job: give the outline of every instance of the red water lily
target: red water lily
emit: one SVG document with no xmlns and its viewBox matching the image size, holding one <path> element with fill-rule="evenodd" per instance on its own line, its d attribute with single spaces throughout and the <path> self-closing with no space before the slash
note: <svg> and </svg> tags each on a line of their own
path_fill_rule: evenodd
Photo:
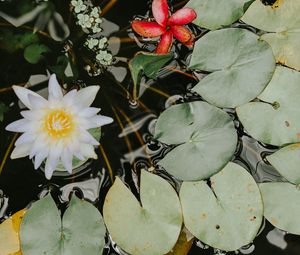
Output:
<svg viewBox="0 0 300 255">
<path fill-rule="evenodd" d="M 169 9 L 168 5 L 167 0 L 153 0 L 152 7 L 152 11 L 154 18 L 156 22 L 138 21 L 136 20 L 132 22 L 132 27 L 135 32 L 140 35 L 144 37 L 156 37 L 161 36 L 160 41 L 156 49 L 156 54 L 165 54 L 169 52 L 171 47 L 173 43 L 173 37 L 185 45 L 189 47 L 193 45 L 194 41 L 194 37 L 190 30 L 183 26 L 193 21 L 197 16 L 196 12 L 191 8 L 186 7 L 181 9 L 177 11 L 169 17 Z"/>
</svg>

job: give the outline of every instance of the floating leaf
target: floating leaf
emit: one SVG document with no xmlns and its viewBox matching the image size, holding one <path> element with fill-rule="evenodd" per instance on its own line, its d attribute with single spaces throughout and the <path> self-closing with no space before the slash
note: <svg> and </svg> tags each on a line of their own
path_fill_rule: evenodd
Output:
<svg viewBox="0 0 300 255">
<path fill-rule="evenodd" d="M 213 30 L 229 25 L 233 23 L 239 19 L 244 13 L 248 7 L 254 0 L 228 0 L 224 1 L 220 0 L 190 0 L 187 5 L 195 10 L 197 14 L 197 18 L 192 22 L 201 27 Z"/>
<path fill-rule="evenodd" d="M 185 225 L 191 233 L 197 237 L 201 241 L 213 247 L 226 251 L 233 251 L 251 242 L 255 237 L 261 225 L 263 213 L 263 206 L 260 192 L 256 183 L 252 177 L 245 169 L 234 163 L 228 163 L 228 165 L 220 172 L 210 178 L 210 182 L 203 181 L 195 182 L 184 182 L 181 187 L 180 196 L 183 212 Z"/>
<path fill-rule="evenodd" d="M 46 45 L 40 44 L 32 44 L 28 46 L 27 46 L 24 51 L 24 57 L 28 62 L 32 64 L 37 64 L 42 58 L 43 60 L 43 54 L 44 54 L 50 51 L 50 50 Z"/>
<path fill-rule="evenodd" d="M 179 236 L 182 224 L 182 217 L 179 199 L 175 191 L 168 182 L 161 178 L 142 170 L 141 176 L 140 189 L 140 196 L 141 204 L 126 187 L 118 177 L 106 196 L 103 211 L 105 223 L 112 238 L 119 246 L 127 252 L 133 255 L 160 255 L 169 252 L 175 244 Z"/>
<path fill-rule="evenodd" d="M 249 102 L 261 93 L 272 77 L 275 67 L 275 61 L 271 49 L 267 43 L 257 40 L 260 38 L 253 33 L 243 29 L 229 28 L 208 33 L 197 41 L 192 56 L 191 62 L 189 68 L 194 70 L 212 72 L 200 81 L 192 90 L 198 93 L 207 101 L 219 107 L 234 107 Z"/>
<path fill-rule="evenodd" d="M 285 147 L 268 156 L 267 155 L 267 160 L 273 165 L 280 174 L 290 182 L 296 184 L 300 184 L 300 168 L 299 170 L 300 162 L 300 145 L 299 143 L 297 144 L 293 144 Z"/>
<path fill-rule="evenodd" d="M 101 254 L 104 245 L 105 227 L 100 213 L 93 205 L 74 196 L 71 199 L 70 204 L 61 221 L 60 213 L 50 195 L 49 195 L 39 201 L 35 202 L 25 215 L 21 225 L 20 240 L 21 238 L 21 246 L 23 254 L 38 255 L 44 254 L 51 255 L 65 255 L 69 254 L 76 255 L 80 255 L 84 254 L 95 255 Z"/>
<path fill-rule="evenodd" d="M 161 114 L 156 125 L 154 137 L 164 143 L 171 145 L 178 145 L 162 159 L 158 164 L 162 166 L 171 174 L 177 178 L 183 180 L 200 180 L 208 178 L 212 175 L 221 170 L 231 159 L 235 151 L 237 142 L 237 135 L 233 122 L 227 113 L 219 109 L 204 102 L 196 102 L 179 104 L 171 107 Z"/>
<path fill-rule="evenodd" d="M 138 98 L 139 96 L 139 84 L 142 73 L 143 74 L 150 78 L 154 79 L 157 78 L 157 74 L 160 69 L 161 68 L 169 61 L 173 58 L 173 53 L 165 54 L 166 55 L 157 54 L 142 52 L 138 52 L 133 59 L 129 62 L 129 66 L 134 85 L 133 91 L 133 95 L 134 99 Z"/>
<path fill-rule="evenodd" d="M 261 38 L 270 44 L 273 50 L 277 62 L 299 70 L 300 70 L 300 54 L 299 50 L 300 30 L 300 18 L 299 14 L 300 10 L 300 1 L 290 0 L 278 0 L 272 5 L 264 5 L 260 0 L 256 0 L 249 8 L 248 10 L 242 18 L 245 23 L 265 31 L 275 33 L 268 33 L 261 36 Z"/>
<path fill-rule="evenodd" d="M 23 216 L 26 211 L 24 208 L 23 210 L 19 211 L 6 220 L 0 224 L 0 255 L 13 255 L 17 254 L 20 250 L 19 232 L 21 221 Z"/>
<path fill-rule="evenodd" d="M 4 115 L 7 111 L 8 113 L 9 107 L 7 107 L 4 103 L 0 102 L 0 122 L 2 122 L 4 118 Z"/>
<path fill-rule="evenodd" d="M 283 230 L 287 231 L 292 234 L 300 235 L 300 217 L 299 219 L 300 211 L 300 192 L 299 188 L 295 185 L 289 183 L 280 182 L 276 183 L 264 183 L 259 185 L 260 190 L 263 198 L 264 208 L 264 215 L 269 222 L 276 227 Z"/>
<path fill-rule="evenodd" d="M 263 102 L 251 102 L 237 108 L 237 114 L 245 129 L 251 136 L 260 141 L 269 144 L 280 146 L 287 144 L 300 142 L 300 85 L 300 73 L 285 67 L 278 66 L 271 81 L 262 94 L 257 97 Z"/>
</svg>

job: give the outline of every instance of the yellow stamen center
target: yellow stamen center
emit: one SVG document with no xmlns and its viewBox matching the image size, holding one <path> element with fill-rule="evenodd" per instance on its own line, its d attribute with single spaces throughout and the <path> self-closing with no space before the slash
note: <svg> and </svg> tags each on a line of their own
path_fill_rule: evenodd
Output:
<svg viewBox="0 0 300 255">
<path fill-rule="evenodd" d="M 72 116 L 61 109 L 57 109 L 51 111 L 46 115 L 44 128 L 45 128 L 46 132 L 52 137 L 57 139 L 68 136 L 73 130 L 74 129 L 74 125 L 73 121 Z"/>
</svg>

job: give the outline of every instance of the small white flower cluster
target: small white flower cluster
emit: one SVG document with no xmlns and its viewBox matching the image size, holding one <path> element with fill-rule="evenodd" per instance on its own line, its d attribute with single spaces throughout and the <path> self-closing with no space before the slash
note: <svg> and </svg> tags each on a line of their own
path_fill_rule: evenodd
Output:
<svg viewBox="0 0 300 255">
<path fill-rule="evenodd" d="M 89 34 L 95 34 L 91 35 L 86 39 L 85 44 L 89 49 L 95 52 L 96 56 L 96 60 L 99 65 L 103 66 L 107 66 L 111 65 L 113 61 L 113 57 L 111 53 L 107 49 L 108 45 L 108 41 L 107 37 L 103 37 L 103 35 L 100 39 L 98 33 L 102 31 L 101 25 L 102 21 L 100 15 L 101 11 L 100 7 L 93 7 L 92 3 L 88 0 L 85 1 L 81 0 L 71 0 L 71 4 L 74 8 L 75 15 L 77 16 L 77 24 L 81 26 L 83 30 L 88 31 Z"/>
<path fill-rule="evenodd" d="M 101 10 L 100 7 L 92 7 L 89 3 L 85 3 L 81 0 L 72 0 L 70 4 L 74 7 L 74 11 L 77 17 L 77 22 L 83 29 L 87 29 L 92 31 L 94 33 L 98 33 L 102 31 L 101 25 L 102 21 L 100 17 Z"/>
</svg>

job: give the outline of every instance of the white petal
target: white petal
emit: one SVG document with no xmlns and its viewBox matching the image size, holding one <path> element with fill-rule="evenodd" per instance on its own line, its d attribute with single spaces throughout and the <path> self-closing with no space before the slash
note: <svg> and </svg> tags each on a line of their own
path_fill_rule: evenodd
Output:
<svg viewBox="0 0 300 255">
<path fill-rule="evenodd" d="M 37 169 L 38 169 L 41 164 L 48 155 L 49 154 L 49 150 L 48 148 L 44 148 L 42 149 L 35 155 L 34 164 L 34 168 Z"/>
<path fill-rule="evenodd" d="M 49 143 L 48 145 L 46 138 L 46 134 L 42 133 L 41 132 L 38 136 L 37 134 L 35 141 L 32 146 L 29 157 L 32 158 L 37 154 L 39 154 L 37 153 L 45 148 L 49 147 Z"/>
<path fill-rule="evenodd" d="M 91 86 L 84 88 L 78 91 L 75 99 L 76 103 L 80 105 L 82 107 L 86 107 L 90 106 L 93 102 L 100 88 L 100 86 Z"/>
<path fill-rule="evenodd" d="M 29 120 L 25 119 L 21 119 L 16 121 L 15 121 L 10 124 L 4 128 L 8 131 L 15 132 L 27 132 L 31 130 L 32 124 Z"/>
<path fill-rule="evenodd" d="M 80 142 L 86 143 L 97 146 L 99 145 L 99 143 L 87 130 L 81 129 L 80 132 L 80 136 L 77 138 L 81 141 Z"/>
<path fill-rule="evenodd" d="M 81 144 L 79 144 L 78 140 L 75 138 L 72 143 L 70 143 L 69 147 L 70 151 L 72 151 L 74 156 L 78 159 L 80 160 L 84 160 L 84 156 L 81 153 L 81 152 L 80 148 Z"/>
<path fill-rule="evenodd" d="M 81 154 L 86 157 L 89 158 L 97 159 L 97 153 L 96 155 L 95 150 L 93 146 L 89 144 L 81 144 L 80 146 Z"/>
<path fill-rule="evenodd" d="M 49 157 L 48 157 L 46 161 L 45 170 L 45 175 L 48 180 L 50 180 L 55 169 L 57 162 L 57 161 L 55 162 L 51 161 Z"/>
<path fill-rule="evenodd" d="M 93 107 L 90 107 L 86 108 L 82 109 L 84 110 L 79 111 L 78 115 L 82 117 L 90 118 L 91 117 L 97 114 L 97 113 L 102 109 Z"/>
<path fill-rule="evenodd" d="M 33 95 L 37 97 L 41 97 L 41 96 L 34 92 L 28 89 L 19 86 L 15 86 L 14 84 L 13 89 L 14 91 L 17 96 L 21 101 L 27 108 L 31 109 L 31 104 L 29 100 L 28 95 Z"/>
<path fill-rule="evenodd" d="M 63 99 L 62 99 L 64 103 L 69 104 L 67 105 L 73 104 L 75 96 L 77 95 L 77 91 L 78 90 L 74 89 L 68 92 L 68 93 L 64 95 Z"/>
<path fill-rule="evenodd" d="M 62 143 L 58 143 L 57 145 L 51 147 L 49 153 L 46 163 L 45 170 L 45 174 L 47 179 L 51 179 L 53 173 L 56 168 L 56 167 L 58 163 L 59 158 L 62 153 Z"/>
<path fill-rule="evenodd" d="M 34 95 L 28 95 L 29 101 L 31 105 L 31 109 L 40 110 L 38 109 L 45 108 L 47 105 L 48 101 L 42 97 L 38 97 Z"/>
<path fill-rule="evenodd" d="M 62 90 L 58 82 L 55 74 L 52 74 L 49 79 L 49 83 L 48 88 L 49 93 L 48 100 L 51 101 L 58 101 L 62 100 L 63 96 Z"/>
<path fill-rule="evenodd" d="M 32 145 L 36 137 L 31 133 L 27 133 L 27 132 L 23 134 L 16 140 L 15 144 L 16 146 L 19 145 L 26 143 L 31 143 Z"/>
<path fill-rule="evenodd" d="M 11 156 L 11 159 L 21 158 L 26 156 L 29 155 L 30 149 L 32 145 L 33 144 L 26 143 L 24 144 L 23 144 L 16 146 L 12 152 L 10 158 Z"/>
<path fill-rule="evenodd" d="M 87 127 L 88 125 L 87 129 L 98 127 L 100 127 L 104 125 L 109 124 L 113 122 L 113 119 L 112 118 L 100 115 L 96 115 L 98 116 L 92 117 L 92 118 L 88 120 Z"/>
<path fill-rule="evenodd" d="M 25 118 L 29 120 L 40 120 L 44 117 L 45 113 L 45 111 L 41 110 L 28 110 L 24 111 L 21 111 L 21 115 Z"/>
<path fill-rule="evenodd" d="M 61 160 L 63 165 L 67 171 L 71 174 L 72 172 L 72 154 L 69 150 L 68 148 L 65 148 L 61 156 Z"/>
</svg>

